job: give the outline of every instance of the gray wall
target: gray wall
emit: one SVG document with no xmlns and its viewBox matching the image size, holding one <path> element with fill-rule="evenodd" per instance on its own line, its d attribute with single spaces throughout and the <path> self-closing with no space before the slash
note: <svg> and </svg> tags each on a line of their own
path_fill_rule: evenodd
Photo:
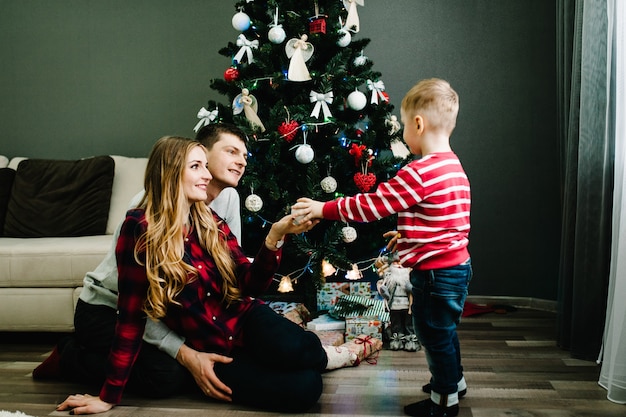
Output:
<svg viewBox="0 0 626 417">
<path fill-rule="evenodd" d="M 449 80 L 461 96 L 461 109 L 452 145 L 464 163 L 473 187 L 471 248 L 475 273 L 471 294 L 504 295 L 556 299 L 560 223 L 555 84 L 555 1 L 539 0 L 368 0 L 359 10 L 362 28 L 360 36 L 372 39 L 364 53 L 373 60 L 398 111 L 403 94 L 420 78 L 439 77 Z M 209 99 L 224 101 L 208 87 L 210 78 L 220 77 L 231 62 L 216 52 L 239 34 L 230 26 L 234 2 L 212 0 L 38 0 L 0 0 L 0 154 L 15 156 L 73 158 L 101 154 L 146 155 L 156 139 L 165 134 L 192 136 L 198 110 Z"/>
</svg>

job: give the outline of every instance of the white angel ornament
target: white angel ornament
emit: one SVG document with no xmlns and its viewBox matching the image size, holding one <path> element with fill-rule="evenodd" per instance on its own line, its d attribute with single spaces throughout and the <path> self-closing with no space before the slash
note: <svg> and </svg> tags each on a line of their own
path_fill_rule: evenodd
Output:
<svg viewBox="0 0 626 417">
<path fill-rule="evenodd" d="M 314 51 L 313 45 L 309 42 L 307 42 L 308 37 L 305 33 L 300 39 L 293 38 L 288 41 L 285 47 L 286 54 L 290 61 L 288 72 L 288 80 L 301 82 L 302 81 L 307 81 L 311 80 L 311 77 L 305 63 L 310 59 Z"/>
<path fill-rule="evenodd" d="M 248 89 L 244 88 L 241 93 L 234 98 L 232 106 L 234 115 L 240 114 L 242 111 L 252 126 L 258 128 L 263 132 L 266 130 L 262 122 L 257 114 L 258 108 L 258 103 L 256 97 L 250 93 Z"/>
<path fill-rule="evenodd" d="M 346 22 L 344 28 L 353 32 L 358 33 L 360 29 L 360 23 L 357 8 L 357 4 L 364 7 L 364 0 L 343 0 L 344 7 L 349 12 L 346 18 Z"/>
</svg>

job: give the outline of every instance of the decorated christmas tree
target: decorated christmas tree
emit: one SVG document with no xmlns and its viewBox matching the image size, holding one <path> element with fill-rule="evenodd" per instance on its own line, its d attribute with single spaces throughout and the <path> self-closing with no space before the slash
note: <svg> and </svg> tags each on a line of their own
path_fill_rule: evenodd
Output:
<svg viewBox="0 0 626 417">
<path fill-rule="evenodd" d="M 244 205 L 242 245 L 249 255 L 254 255 L 267 233 L 266 226 L 289 211 L 298 198 L 304 196 L 326 201 L 340 196 L 375 190 L 378 183 L 393 176 L 407 157 L 408 151 L 402 141 L 398 116 L 394 114 L 380 74 L 373 70 L 373 63 L 364 53 L 370 39 L 359 38 L 360 26 L 358 12 L 364 5 L 364 0 L 249 0 L 235 2 L 232 20 L 234 31 L 233 41 L 219 51 L 226 59 L 224 77 L 211 80 L 211 88 L 227 99 L 210 99 L 198 114 L 198 125 L 223 121 L 234 123 L 245 130 L 249 138 L 248 167 L 238 189 Z M 371 267 L 385 244 L 382 234 L 395 227 L 395 217 L 372 223 L 357 224 L 323 221 L 308 233 L 293 237 L 285 249 L 281 271 L 283 283 L 308 281 L 318 287 L 330 269 L 339 277 L 358 278 L 363 270 Z"/>
</svg>

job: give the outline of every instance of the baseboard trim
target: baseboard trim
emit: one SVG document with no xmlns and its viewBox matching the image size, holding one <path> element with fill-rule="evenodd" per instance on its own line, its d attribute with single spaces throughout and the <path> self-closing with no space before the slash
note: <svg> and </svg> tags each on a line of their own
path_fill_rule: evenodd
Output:
<svg viewBox="0 0 626 417">
<path fill-rule="evenodd" d="M 521 308 L 528 308 L 553 312 L 557 313 L 557 302 L 552 300 L 548 300 L 530 297 L 495 296 L 473 295 L 468 295 L 467 301 L 477 304 L 483 304 L 487 305 L 496 304 L 506 304 Z"/>
</svg>

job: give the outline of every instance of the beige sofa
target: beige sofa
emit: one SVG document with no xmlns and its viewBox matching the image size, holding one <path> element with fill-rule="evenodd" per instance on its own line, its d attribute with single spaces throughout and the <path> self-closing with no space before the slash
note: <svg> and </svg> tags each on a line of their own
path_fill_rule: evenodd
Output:
<svg viewBox="0 0 626 417">
<path fill-rule="evenodd" d="M 116 226 L 123 218 L 130 200 L 143 186 L 143 179 L 147 158 L 131 158 L 120 156 L 111 156 L 115 165 L 109 163 L 109 173 L 110 201 L 105 229 L 100 234 L 63 237 L 6 237 L 6 226 L 0 238 L 0 331 L 38 331 L 67 332 L 73 330 L 73 313 L 85 273 L 95 268 L 104 257 L 112 243 L 112 235 Z M 26 166 L 19 164 L 27 158 L 14 158 L 10 160 L 0 155 L 0 172 L 6 177 L 13 177 L 14 181 L 8 188 L 5 184 L 4 195 L 0 195 L 0 203 L 11 206 L 16 186 L 26 187 L 17 182 L 20 170 Z M 93 211 L 85 203 L 84 208 L 64 217 L 68 219 L 86 219 Z M 47 180 L 47 171 L 42 169 L 41 176 L 42 181 Z M 65 218 L 55 218 L 53 222 L 63 222 Z M 9 221 L 10 210 L 4 213 Z M 63 188 L 58 183 L 52 187 Z"/>
</svg>

